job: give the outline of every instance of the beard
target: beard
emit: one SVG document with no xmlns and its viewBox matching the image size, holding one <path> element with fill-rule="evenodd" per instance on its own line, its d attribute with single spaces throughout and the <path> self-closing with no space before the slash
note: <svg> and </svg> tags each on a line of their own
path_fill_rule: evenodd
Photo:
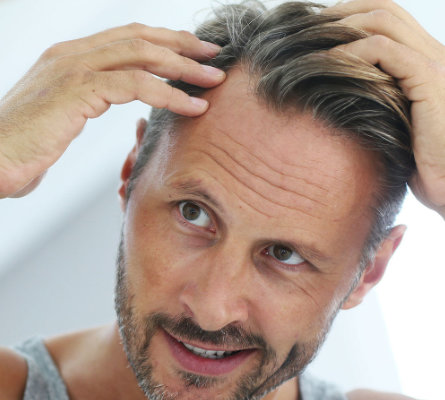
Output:
<svg viewBox="0 0 445 400">
<path fill-rule="evenodd" d="M 148 400 L 166 400 L 185 399 L 193 387 L 198 394 L 192 396 L 193 400 L 209 398 L 205 395 L 204 390 L 216 387 L 221 394 L 221 385 L 229 383 L 233 386 L 233 382 L 220 377 L 205 376 L 177 369 L 177 377 L 184 385 L 184 393 L 175 392 L 162 382 L 155 380 L 155 369 L 150 357 L 150 344 L 153 337 L 156 333 L 163 329 L 183 339 L 216 345 L 258 349 L 261 356 L 257 368 L 239 378 L 233 389 L 224 391 L 224 397 L 218 396 L 220 400 L 256 400 L 262 398 L 284 382 L 301 374 L 307 365 L 312 361 L 326 337 L 332 323 L 341 305 L 337 306 L 328 317 L 323 328 L 314 339 L 308 342 L 298 342 L 294 344 L 288 353 L 286 359 L 279 366 L 276 351 L 259 335 L 253 334 L 236 325 L 229 325 L 218 331 L 206 331 L 202 329 L 190 318 L 185 315 L 171 316 L 164 313 L 153 313 L 141 316 L 137 315 L 132 304 L 134 294 L 130 293 L 127 277 L 126 260 L 124 248 L 124 240 L 122 236 L 120 244 L 117 265 L 117 275 L 115 291 L 115 307 L 121 340 L 129 363 L 136 377 L 139 386 Z M 202 396 L 198 391 L 203 389 Z"/>
</svg>

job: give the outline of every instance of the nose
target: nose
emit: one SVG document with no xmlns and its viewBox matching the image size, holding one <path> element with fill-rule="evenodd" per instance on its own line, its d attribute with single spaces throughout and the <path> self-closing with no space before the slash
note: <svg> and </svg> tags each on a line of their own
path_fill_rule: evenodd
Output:
<svg viewBox="0 0 445 400">
<path fill-rule="evenodd" d="M 196 265 L 190 266 L 190 273 L 180 295 L 180 301 L 186 313 L 203 329 L 209 331 L 219 330 L 230 324 L 247 322 L 248 316 L 248 290 L 251 271 L 250 257 L 226 245 L 219 249 L 213 248 L 211 252 L 206 252 Z"/>
</svg>

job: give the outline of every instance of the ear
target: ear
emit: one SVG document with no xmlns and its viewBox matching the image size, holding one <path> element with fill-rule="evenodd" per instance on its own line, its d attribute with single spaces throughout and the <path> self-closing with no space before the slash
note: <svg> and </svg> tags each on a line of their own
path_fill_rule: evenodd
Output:
<svg viewBox="0 0 445 400">
<path fill-rule="evenodd" d="M 371 260 L 363 272 L 359 282 L 356 287 L 343 304 L 342 309 L 349 309 L 354 307 L 361 303 L 366 295 L 382 278 L 386 269 L 388 263 L 401 241 L 406 230 L 406 226 L 399 225 L 393 228 L 390 233 L 385 239 L 379 247 L 373 260 Z"/>
<path fill-rule="evenodd" d="M 147 125 L 147 121 L 144 119 L 140 119 L 137 123 L 136 138 L 136 142 L 134 146 L 128 155 L 123 165 L 121 173 L 121 184 L 118 193 L 122 210 L 125 211 L 127 201 L 126 194 L 130 176 L 133 170 L 138 154 L 140 147 L 141 147 L 144 134 Z"/>
</svg>

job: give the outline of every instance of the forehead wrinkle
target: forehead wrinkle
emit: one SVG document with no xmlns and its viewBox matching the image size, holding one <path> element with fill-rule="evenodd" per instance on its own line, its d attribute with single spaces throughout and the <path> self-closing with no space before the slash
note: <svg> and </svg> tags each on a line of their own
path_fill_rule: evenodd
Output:
<svg viewBox="0 0 445 400">
<path fill-rule="evenodd" d="M 289 180 L 299 180 L 311 185 L 315 187 L 325 193 L 329 190 L 320 185 L 310 181 L 302 177 L 298 177 L 288 176 L 274 167 L 273 164 L 269 163 L 262 159 L 258 156 L 250 152 L 250 156 L 254 158 L 258 161 L 263 164 L 272 171 L 280 175 L 280 177 Z M 238 141 L 234 138 L 228 134 L 221 128 L 215 127 L 215 130 L 219 131 L 219 135 L 223 135 L 233 142 L 241 147 L 249 153 L 249 149 L 246 145 Z M 307 169 L 307 167 L 294 164 L 287 163 L 277 156 L 270 154 L 269 156 L 275 159 L 279 163 L 284 166 L 286 166 L 293 170 L 297 169 Z M 339 178 L 332 175 L 326 174 L 321 174 L 324 176 L 337 181 L 341 181 Z M 277 186 L 283 189 L 288 189 L 283 185 L 281 186 Z"/>
<path fill-rule="evenodd" d="M 187 191 L 187 187 L 191 190 L 195 189 L 199 190 L 201 195 L 206 195 L 208 192 L 204 185 L 201 184 L 201 178 L 191 178 L 179 177 L 170 184 L 168 186 L 179 188 L 184 187 Z M 249 204 L 244 200 L 240 196 L 234 192 L 227 189 L 220 183 L 218 179 L 207 170 L 203 168 L 197 167 L 193 167 L 194 172 L 203 172 L 207 175 L 211 177 L 225 192 L 236 197 L 240 202 L 244 204 L 248 207 L 268 218 L 274 217 L 260 210 Z M 225 215 L 229 215 L 223 205 L 217 200 L 215 196 L 208 194 L 211 199 L 214 202 L 218 204 L 220 209 Z"/>
<path fill-rule="evenodd" d="M 243 199 L 236 193 L 234 191 L 230 191 L 227 189 L 221 184 L 221 185 L 227 193 L 231 193 L 230 194 L 235 196 L 237 199 L 248 207 L 268 218 L 272 218 L 273 216 L 268 214 L 263 211 L 258 209 L 252 205 L 248 203 Z M 196 172 L 197 171 L 201 170 L 205 172 L 210 176 L 217 182 L 219 183 L 218 179 L 214 176 L 207 170 L 205 170 L 202 168 L 195 168 Z"/>
<path fill-rule="evenodd" d="M 330 218 L 339 221 L 349 216 L 363 213 L 361 206 L 364 202 L 363 193 L 359 193 L 356 189 L 360 186 L 358 176 L 347 172 L 356 169 L 350 162 L 357 162 L 357 155 L 353 156 L 352 160 L 348 158 L 352 151 L 363 151 L 350 140 L 328 133 L 322 135 L 339 144 L 341 151 L 347 151 L 346 158 L 341 158 L 331 165 L 321 169 L 318 165 L 324 165 L 322 159 L 313 161 L 310 166 L 291 165 L 293 172 L 297 169 L 309 171 L 308 178 L 302 177 L 288 176 L 272 167 L 269 163 L 262 161 L 263 159 L 252 153 L 247 145 L 240 142 L 222 128 L 212 126 L 212 132 L 218 131 L 218 139 L 222 137 L 238 146 L 265 167 L 279 175 L 281 184 L 271 184 L 282 190 L 294 193 L 310 202 L 326 207 L 326 212 L 330 212 Z M 214 143 L 216 135 L 208 135 L 205 142 L 214 146 L 224 153 L 249 173 L 251 172 L 230 154 L 238 155 L 240 151 L 235 147 L 233 151 L 229 148 L 229 152 Z M 319 200 L 305 193 L 290 189 L 285 183 L 297 180 L 300 187 L 302 182 L 313 188 L 317 189 L 313 195 L 326 201 Z M 296 209 L 310 216 L 315 217 L 311 211 L 313 205 L 304 205 L 302 210 L 300 206 Z M 348 211 L 343 207 L 346 212 L 338 214 L 340 202 L 354 208 Z M 322 186 L 322 184 L 330 184 L 331 190 Z M 318 178 L 324 183 L 320 184 L 315 183 Z M 338 177 L 333 173 L 329 174 L 330 170 L 337 172 Z M 269 152 L 264 156 L 273 156 L 273 153 Z M 258 192 L 250 186 L 254 193 Z M 276 159 L 283 165 L 283 161 Z M 270 184 L 266 179 L 262 180 Z M 324 126 L 324 131 L 328 130 Z M 361 163 L 363 158 L 359 158 Z M 258 174 L 257 177 L 263 178 Z M 271 201 L 275 204 L 278 202 Z M 282 204 L 277 204 L 286 207 Z"/>
<path fill-rule="evenodd" d="M 266 197 L 262 194 L 251 187 L 248 183 L 244 182 L 237 176 L 227 167 L 208 152 L 206 150 L 200 149 L 200 152 L 203 153 L 213 160 L 215 163 L 223 169 L 230 175 L 239 183 L 246 188 L 260 197 L 264 200 L 276 206 L 294 211 L 298 211 L 305 214 L 317 219 L 322 219 L 322 217 L 311 215 L 306 211 L 300 208 L 295 208 L 281 204 Z M 256 208 L 251 205 L 250 206 L 258 211 Z"/>
<path fill-rule="evenodd" d="M 221 151 L 235 163 L 237 164 L 248 173 L 268 184 L 279 189 L 296 194 L 297 195 L 324 206 L 328 206 L 328 204 L 304 194 L 286 187 L 284 184 L 275 184 L 269 181 L 258 173 L 251 171 L 246 167 L 226 150 L 212 142 L 208 142 L 216 148 Z M 289 177 L 281 173 L 275 171 L 280 177 L 280 181 L 291 179 L 301 180 L 310 185 L 318 187 L 317 185 L 314 185 L 306 179 L 302 178 Z M 285 207 L 290 208 L 280 203 L 277 203 Z M 261 162 L 259 158 L 256 159 Z M 265 162 L 264 164 L 269 167 Z"/>
</svg>

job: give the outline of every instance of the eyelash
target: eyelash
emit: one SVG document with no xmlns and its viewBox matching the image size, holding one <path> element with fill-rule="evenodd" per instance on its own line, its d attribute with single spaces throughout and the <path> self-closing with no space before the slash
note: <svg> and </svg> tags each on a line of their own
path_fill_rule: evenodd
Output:
<svg viewBox="0 0 445 400">
<path fill-rule="evenodd" d="M 173 205 L 178 216 L 182 223 L 191 229 L 201 232 L 205 231 L 209 232 L 213 234 L 216 233 L 216 227 L 215 218 L 212 212 L 208 208 L 198 201 L 187 199 L 183 200 L 175 201 Z M 203 228 L 189 222 L 181 213 L 180 208 L 180 204 L 189 202 L 193 203 L 204 211 L 208 215 L 211 224 L 210 228 Z"/>
<path fill-rule="evenodd" d="M 212 212 L 208 208 L 198 201 L 187 199 L 184 200 L 176 201 L 173 204 L 177 214 L 183 224 L 187 226 L 187 228 L 192 229 L 198 232 L 206 231 L 212 234 L 216 233 L 215 222 L 215 218 Z M 180 208 L 181 204 L 188 202 L 192 203 L 200 208 L 206 213 L 210 220 L 211 228 L 204 228 L 194 224 L 188 221 L 182 214 Z M 265 246 L 261 252 L 262 255 L 269 258 L 270 260 L 280 268 L 287 270 L 294 271 L 302 264 L 307 263 L 307 260 L 305 260 L 300 264 L 288 264 L 281 262 L 276 258 L 269 253 L 269 248 L 274 245 L 280 245 L 288 248 L 293 251 L 295 251 L 291 246 L 287 246 L 283 244 L 279 243 L 270 243 Z"/>
</svg>

